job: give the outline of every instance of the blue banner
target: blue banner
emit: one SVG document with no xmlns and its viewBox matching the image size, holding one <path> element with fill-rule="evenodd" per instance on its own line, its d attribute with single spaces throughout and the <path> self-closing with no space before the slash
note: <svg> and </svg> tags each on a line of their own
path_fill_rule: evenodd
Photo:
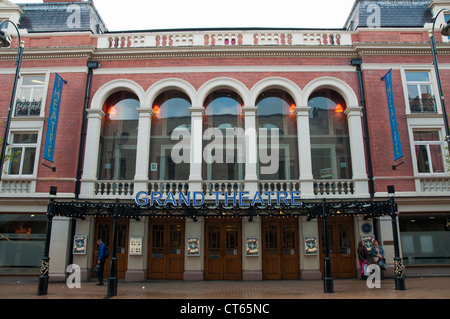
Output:
<svg viewBox="0 0 450 319">
<path fill-rule="evenodd" d="M 388 106 L 390 120 L 391 132 L 393 145 L 394 157 L 394 161 L 402 157 L 403 157 L 402 149 L 400 139 L 397 122 L 393 95 L 392 86 L 392 79 L 391 70 L 389 70 L 385 76 L 381 78 L 385 83 L 386 91 Z"/>
<path fill-rule="evenodd" d="M 51 101 L 49 114 L 47 128 L 45 146 L 44 155 L 44 159 L 54 162 L 53 158 L 54 152 L 56 135 L 59 113 L 62 92 L 64 81 L 58 74 L 55 74 L 55 78 L 52 96 Z"/>
</svg>

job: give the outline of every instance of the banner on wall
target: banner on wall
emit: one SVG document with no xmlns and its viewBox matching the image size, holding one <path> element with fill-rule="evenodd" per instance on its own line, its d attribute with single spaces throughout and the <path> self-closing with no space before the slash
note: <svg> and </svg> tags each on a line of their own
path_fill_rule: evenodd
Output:
<svg viewBox="0 0 450 319">
<path fill-rule="evenodd" d="M 394 161 L 404 156 L 403 155 L 400 139 L 396 116 L 395 109 L 392 86 L 392 73 L 391 75 L 392 68 L 381 78 L 385 83 L 386 91 L 388 106 L 390 122 L 392 140 L 393 144 L 394 157 Z"/>
<path fill-rule="evenodd" d="M 54 161 L 53 157 L 54 155 L 55 144 L 56 136 L 58 121 L 60 105 L 62 92 L 65 81 L 57 74 L 55 74 L 55 78 L 52 95 L 49 114 L 47 128 L 45 144 L 44 155 L 44 159 L 45 159 L 53 163 Z"/>
</svg>

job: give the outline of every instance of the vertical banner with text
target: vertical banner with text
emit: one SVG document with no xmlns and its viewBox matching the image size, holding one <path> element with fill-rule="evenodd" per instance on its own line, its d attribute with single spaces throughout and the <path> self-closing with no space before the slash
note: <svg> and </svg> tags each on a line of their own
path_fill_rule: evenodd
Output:
<svg viewBox="0 0 450 319">
<path fill-rule="evenodd" d="M 48 120 L 47 128 L 45 145 L 44 154 L 44 159 L 45 159 L 53 163 L 54 161 L 53 159 L 54 153 L 56 134 L 58 121 L 61 98 L 64 81 L 58 74 L 55 74 L 55 79 L 53 89 Z"/>
<path fill-rule="evenodd" d="M 404 156 L 403 155 L 400 139 L 396 116 L 395 107 L 392 88 L 392 77 L 391 70 L 389 70 L 386 75 L 381 78 L 385 83 L 386 91 L 388 106 L 390 121 L 391 131 L 393 146 L 394 156 L 394 160 L 396 160 Z"/>
</svg>

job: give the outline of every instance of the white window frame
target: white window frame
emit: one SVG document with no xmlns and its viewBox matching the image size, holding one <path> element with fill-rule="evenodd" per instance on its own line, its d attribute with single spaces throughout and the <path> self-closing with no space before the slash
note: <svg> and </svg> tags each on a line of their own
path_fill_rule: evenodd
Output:
<svg viewBox="0 0 450 319">
<path fill-rule="evenodd" d="M 36 147 L 35 159 L 33 169 L 33 174 L 23 174 L 21 173 L 12 175 L 9 172 L 10 161 L 5 161 L 3 169 L 7 172 L 4 176 L 4 180 L 11 180 L 36 178 L 39 164 L 40 153 L 42 134 L 42 130 L 38 128 L 32 128 L 28 129 L 18 129 L 10 130 L 8 141 L 8 147 L 7 151 L 9 155 L 12 148 L 16 146 L 17 147 L 24 147 L 27 145 L 32 145 Z M 34 144 L 13 144 L 13 134 L 37 134 L 37 142 Z M 22 162 L 20 165 L 20 171 L 22 170 L 23 160 L 23 156 L 20 157 Z"/>
<path fill-rule="evenodd" d="M 49 85 L 50 71 L 48 70 L 36 70 L 30 71 L 26 70 L 24 71 L 22 70 L 20 74 L 21 75 L 19 81 L 16 94 L 14 101 L 14 106 L 12 116 L 15 120 L 21 120 L 26 119 L 32 117 L 34 118 L 39 117 L 43 118 L 45 115 L 45 109 L 48 92 Z M 16 105 L 16 101 L 20 98 L 20 94 L 23 87 L 24 87 L 23 82 L 24 78 L 28 76 L 44 76 L 44 84 L 42 84 L 42 91 L 43 89 L 42 98 L 42 102 L 40 108 L 40 114 L 31 116 L 15 116 Z M 29 88 L 34 88 L 39 86 L 32 86 Z"/>
<path fill-rule="evenodd" d="M 419 117 L 433 117 L 438 114 L 442 114 L 442 110 L 440 101 L 439 97 L 439 93 L 436 84 L 437 82 L 435 73 L 434 68 L 428 65 L 409 65 L 405 66 L 400 66 L 401 76 L 404 96 L 405 106 L 405 114 L 410 116 Z M 428 83 L 431 87 L 431 91 L 435 99 L 436 105 L 436 113 L 429 113 L 411 112 L 410 107 L 408 89 L 408 83 L 406 79 L 406 72 L 425 72 L 429 74 L 429 78 L 430 82 Z M 420 83 L 425 83 L 424 81 Z"/>
<path fill-rule="evenodd" d="M 430 177 L 447 176 L 446 171 L 445 152 L 446 154 L 445 147 L 443 137 L 445 134 L 442 126 L 429 126 L 415 125 L 409 127 L 410 143 L 413 167 L 414 171 L 414 175 L 420 177 Z M 425 145 L 423 144 L 432 145 L 441 145 L 441 155 L 443 163 L 444 172 L 425 172 L 419 173 L 417 162 L 417 156 L 415 148 L 416 145 Z M 414 131 L 437 131 L 439 134 L 439 141 L 428 141 L 425 143 L 416 142 L 414 139 Z M 428 157 L 430 158 L 429 146 L 427 148 Z M 430 167 L 432 171 L 432 164 Z"/>
</svg>

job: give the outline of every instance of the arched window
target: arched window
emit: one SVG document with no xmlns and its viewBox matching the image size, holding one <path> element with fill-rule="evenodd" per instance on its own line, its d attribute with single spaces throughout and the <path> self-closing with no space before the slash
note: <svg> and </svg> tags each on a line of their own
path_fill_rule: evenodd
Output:
<svg viewBox="0 0 450 319">
<path fill-rule="evenodd" d="M 122 91 L 113 94 L 107 98 L 103 106 L 103 110 L 105 114 L 102 125 L 102 131 L 100 139 L 100 157 L 98 171 L 98 176 L 99 180 L 133 180 L 135 173 L 138 118 L 139 101 L 136 95 L 130 92 Z"/>
<path fill-rule="evenodd" d="M 209 94 L 204 103 L 205 113 L 203 123 L 203 178 L 210 180 L 241 180 L 244 178 L 245 144 L 245 136 L 242 123 L 242 111 L 243 101 L 237 93 L 231 91 L 221 90 Z"/>
<path fill-rule="evenodd" d="M 298 147 L 296 118 L 294 113 L 295 103 L 292 97 L 284 91 L 278 90 L 268 90 L 261 94 L 256 101 L 257 111 L 258 144 L 259 158 L 259 178 L 262 180 L 286 180 L 299 178 Z M 278 140 L 272 138 L 276 138 L 275 128 L 278 130 Z"/>
<path fill-rule="evenodd" d="M 314 92 L 310 97 L 308 104 L 311 107 L 309 115 L 311 145 L 312 167 L 313 175 L 314 179 L 351 179 L 352 175 L 350 145 L 347 117 L 345 113 L 346 105 L 345 101 L 342 96 L 333 90 L 325 89 Z"/>
<path fill-rule="evenodd" d="M 189 108 L 191 107 L 191 102 L 187 95 L 180 91 L 170 90 L 159 95 L 155 100 L 153 106 L 154 115 L 152 119 L 150 143 L 150 171 L 149 175 L 151 180 L 188 180 L 190 169 L 189 161 L 190 157 L 189 151 L 190 147 L 190 131 L 191 121 Z"/>
</svg>

